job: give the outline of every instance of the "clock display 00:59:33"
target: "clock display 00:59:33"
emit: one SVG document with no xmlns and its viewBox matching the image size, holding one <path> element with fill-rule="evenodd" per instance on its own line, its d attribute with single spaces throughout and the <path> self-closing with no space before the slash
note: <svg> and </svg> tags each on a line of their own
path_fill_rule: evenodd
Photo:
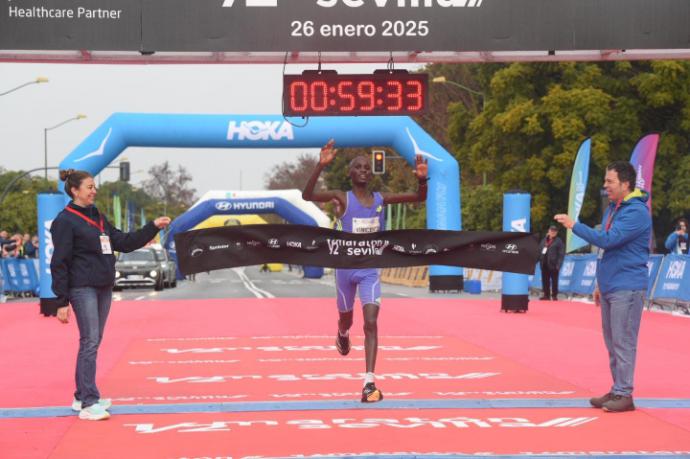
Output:
<svg viewBox="0 0 690 459">
<path fill-rule="evenodd" d="M 283 114 L 287 116 L 355 116 L 388 115 L 412 115 L 425 113 L 428 103 L 428 74 L 412 74 L 402 71 L 378 71 L 374 74 L 360 75 L 339 75 L 334 71 L 323 71 L 321 72 L 306 72 L 301 75 L 283 75 Z"/>
</svg>

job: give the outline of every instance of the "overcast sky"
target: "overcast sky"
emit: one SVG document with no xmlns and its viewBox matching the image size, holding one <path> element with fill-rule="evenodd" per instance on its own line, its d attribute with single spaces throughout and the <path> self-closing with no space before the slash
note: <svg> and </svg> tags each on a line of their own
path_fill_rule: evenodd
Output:
<svg viewBox="0 0 690 459">
<path fill-rule="evenodd" d="M 0 166 L 9 170 L 26 170 L 44 166 L 44 128 L 50 127 L 83 113 L 88 118 L 71 122 L 48 132 L 48 166 L 55 166 L 113 112 L 232 114 L 279 114 L 281 110 L 282 65 L 154 65 L 38 64 L 0 63 L 0 93 L 42 76 L 50 79 L 48 83 L 32 85 L 0 97 Z M 168 160 L 173 166 L 182 165 L 193 175 L 193 184 L 198 196 L 212 189 L 240 189 L 240 172 L 243 190 L 264 189 L 264 175 L 274 164 L 293 159 L 302 152 L 318 153 L 318 149 L 280 150 L 192 149 L 128 148 L 121 156 L 131 161 L 132 183 L 136 185 L 147 178 L 147 171 L 151 166 Z M 378 68 L 385 68 L 385 64 L 367 65 L 327 66 L 343 73 L 369 73 Z M 101 177 L 103 181 L 117 180 L 118 170 L 106 170 Z M 305 66 L 288 65 L 286 73 L 301 73 Z M 49 176 L 56 178 L 57 172 L 49 170 Z"/>
</svg>

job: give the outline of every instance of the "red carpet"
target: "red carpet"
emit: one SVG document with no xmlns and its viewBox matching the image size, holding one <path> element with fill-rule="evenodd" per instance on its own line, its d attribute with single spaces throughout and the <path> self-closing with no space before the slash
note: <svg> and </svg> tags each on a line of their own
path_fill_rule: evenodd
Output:
<svg viewBox="0 0 690 459">
<path fill-rule="evenodd" d="M 554 451 L 690 451 L 690 409 L 643 408 L 633 413 L 607 414 L 588 408 L 565 408 L 443 409 L 442 401 L 510 399 L 584 399 L 607 391 L 610 381 L 597 307 L 583 303 L 532 301 L 528 314 L 500 314 L 498 301 L 386 299 L 379 320 L 380 346 L 376 380 L 388 400 L 439 400 L 437 409 L 392 409 L 246 412 L 242 413 L 120 414 L 103 423 L 80 422 L 73 416 L 24 419 L 0 416 L 0 458 L 199 457 L 287 456 L 297 454 L 393 453 L 400 452 L 473 454 L 479 452 L 502 454 Z M 358 400 L 364 370 L 360 314 L 355 315 L 352 353 L 344 359 L 334 350 L 333 338 L 337 316 L 332 299 L 238 299 L 165 302 L 115 302 L 99 359 L 99 384 L 104 396 L 114 398 L 118 406 L 202 403 L 311 401 Z M 71 399 L 77 340 L 76 324 L 61 325 L 56 319 L 40 317 L 36 304 L 5 304 L 0 311 L 0 360 L 4 375 L 0 380 L 0 408 L 66 407 Z M 687 356 L 690 319 L 646 312 L 643 318 L 636 376 L 636 398 L 690 399 L 690 360 Z"/>
</svg>

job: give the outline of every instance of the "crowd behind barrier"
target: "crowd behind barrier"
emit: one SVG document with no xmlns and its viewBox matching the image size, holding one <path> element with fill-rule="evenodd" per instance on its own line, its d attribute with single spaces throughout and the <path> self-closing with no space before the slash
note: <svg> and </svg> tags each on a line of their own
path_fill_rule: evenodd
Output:
<svg viewBox="0 0 690 459">
<path fill-rule="evenodd" d="M 7 299 L 7 295 L 14 296 L 24 296 L 37 294 L 39 282 L 38 273 L 38 235 L 16 233 L 10 236 L 7 230 L 0 230 L 0 303 L 4 303 Z"/>
</svg>

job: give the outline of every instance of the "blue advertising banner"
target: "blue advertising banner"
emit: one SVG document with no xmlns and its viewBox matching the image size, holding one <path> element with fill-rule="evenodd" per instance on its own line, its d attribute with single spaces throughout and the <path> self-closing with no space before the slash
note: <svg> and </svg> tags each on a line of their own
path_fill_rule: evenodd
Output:
<svg viewBox="0 0 690 459">
<path fill-rule="evenodd" d="M 687 268 L 690 263 L 690 255 L 681 255 L 671 254 L 664 257 L 659 271 L 659 275 L 654 292 L 654 299 L 663 298 L 690 300 L 690 269 Z"/>
<path fill-rule="evenodd" d="M 531 289 L 535 289 L 542 290 L 541 267 L 539 261 L 536 265 L 534 275 L 528 276 L 529 286 Z"/>
<path fill-rule="evenodd" d="M 29 259 L 6 258 L 1 261 L 5 292 L 22 293 L 36 293 L 38 290 L 38 278 L 34 266 L 33 260 Z"/>
<path fill-rule="evenodd" d="M 57 215 L 65 206 L 65 195 L 61 193 L 40 193 L 37 198 L 37 206 L 38 210 L 37 219 L 40 251 L 39 260 L 40 298 L 45 299 L 51 299 L 56 297 L 52 290 L 52 279 L 50 265 L 54 248 L 50 231 L 51 226 L 54 219 Z"/>
<path fill-rule="evenodd" d="M 573 168 L 570 185 L 569 196 L 568 215 L 572 218 L 577 221 L 581 211 L 588 182 L 591 147 L 591 139 L 587 138 L 580 146 Z M 569 228 L 566 235 L 566 253 L 570 253 L 589 244 L 574 234 Z"/>
<path fill-rule="evenodd" d="M 504 194 L 503 205 L 503 230 L 507 232 L 530 232 L 530 227 L 531 195 L 525 192 L 521 192 L 517 191 Z M 529 287 L 528 275 L 524 274 L 519 274 L 504 272 L 502 279 L 502 291 L 503 295 L 528 295 Z M 503 250 L 507 250 L 506 246 Z"/>
<path fill-rule="evenodd" d="M 657 278 L 664 256 L 659 254 L 654 254 L 650 256 L 647 264 L 649 276 L 647 293 L 647 297 L 651 299 L 653 291 L 654 283 Z"/>
<path fill-rule="evenodd" d="M 574 263 L 573 275 L 571 282 L 571 292 L 580 295 L 589 295 L 593 293 L 595 285 L 597 266 L 597 256 L 594 254 L 573 257 Z"/>
<path fill-rule="evenodd" d="M 564 293 L 572 293 L 572 283 L 573 275 L 575 267 L 575 258 L 572 256 L 566 256 L 564 260 L 563 264 L 559 273 L 559 292 Z"/>
</svg>

